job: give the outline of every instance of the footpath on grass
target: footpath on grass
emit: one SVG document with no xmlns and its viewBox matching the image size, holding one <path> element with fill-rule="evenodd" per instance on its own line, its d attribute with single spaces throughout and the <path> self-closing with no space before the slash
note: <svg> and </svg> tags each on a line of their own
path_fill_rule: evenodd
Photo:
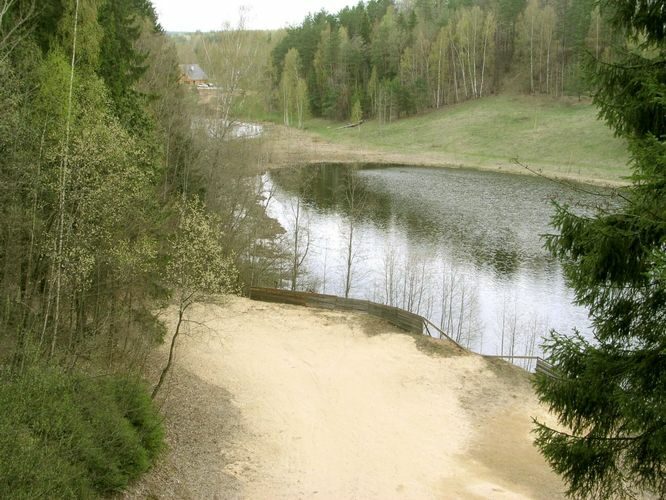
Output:
<svg viewBox="0 0 666 500">
<path fill-rule="evenodd" d="M 201 304 L 191 310 L 189 328 L 178 347 L 176 369 L 165 390 L 165 411 L 169 454 L 126 496 L 138 498 L 421 498 L 562 498 L 563 486 L 532 445 L 531 417 L 548 420 L 547 412 L 536 402 L 527 373 L 506 363 L 462 352 L 445 341 L 407 334 L 377 318 L 360 313 L 332 311 L 230 298 L 225 305 Z M 176 321 L 173 310 L 166 322 Z"/>
</svg>

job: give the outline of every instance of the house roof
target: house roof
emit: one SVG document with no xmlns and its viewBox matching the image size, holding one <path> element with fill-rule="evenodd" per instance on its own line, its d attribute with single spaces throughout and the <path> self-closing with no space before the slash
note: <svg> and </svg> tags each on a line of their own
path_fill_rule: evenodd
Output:
<svg viewBox="0 0 666 500">
<path fill-rule="evenodd" d="M 208 80 L 208 77 L 201 67 L 197 64 L 181 64 L 180 67 L 183 74 L 187 76 L 191 80 L 195 81 Z"/>
</svg>

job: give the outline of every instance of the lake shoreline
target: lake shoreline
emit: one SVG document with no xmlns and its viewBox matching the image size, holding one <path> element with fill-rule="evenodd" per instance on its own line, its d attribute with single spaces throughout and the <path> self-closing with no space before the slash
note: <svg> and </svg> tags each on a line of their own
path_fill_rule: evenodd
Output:
<svg viewBox="0 0 666 500">
<path fill-rule="evenodd" d="M 572 171 L 566 172 L 552 165 L 523 165 L 519 163 L 494 159 L 476 160 L 468 158 L 463 159 L 439 153 L 402 153 L 365 146 L 361 149 L 347 144 L 328 141 L 311 132 L 285 127 L 277 124 L 262 124 L 266 131 L 262 154 L 264 170 L 275 170 L 300 166 L 331 164 L 344 165 L 367 164 L 381 165 L 386 167 L 397 166 L 408 168 L 436 168 L 499 172 L 516 175 L 537 176 L 559 183 L 573 183 L 612 188 L 624 187 L 630 184 L 628 180 L 599 177 Z"/>
</svg>

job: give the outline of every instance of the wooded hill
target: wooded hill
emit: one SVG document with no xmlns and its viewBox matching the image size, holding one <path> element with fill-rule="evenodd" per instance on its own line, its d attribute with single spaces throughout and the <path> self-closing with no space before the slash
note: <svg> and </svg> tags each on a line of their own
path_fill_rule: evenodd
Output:
<svg viewBox="0 0 666 500">
<path fill-rule="evenodd" d="M 0 498 L 86 498 L 119 490 L 149 467 L 164 442 L 161 419 L 141 376 L 163 369 L 146 362 L 167 333 L 155 310 L 172 298 L 183 309 L 200 294 L 237 291 L 239 280 L 221 218 L 206 206 L 203 166 L 215 165 L 215 172 L 224 171 L 226 143 L 215 141 L 203 127 L 193 127 L 198 111 L 189 90 L 179 85 L 176 49 L 160 27 L 150 0 L 0 0 Z M 233 196 L 246 196 L 239 179 Z M 214 189 L 216 180 L 206 178 L 206 184 Z M 219 193 L 214 196 L 234 205 Z"/>
<path fill-rule="evenodd" d="M 357 120 L 360 116 L 373 117 L 386 121 L 449 104 L 493 94 L 507 87 L 514 91 L 557 96 L 567 94 L 579 95 L 586 90 L 583 63 L 585 52 L 591 52 L 598 58 L 607 57 L 607 50 L 619 34 L 610 30 L 592 0 L 479 0 L 371 0 L 332 14 L 323 11 L 306 17 L 300 26 L 288 29 L 286 35 L 273 50 L 274 86 L 286 124 L 301 122 L 305 114 L 339 120 Z"/>
</svg>

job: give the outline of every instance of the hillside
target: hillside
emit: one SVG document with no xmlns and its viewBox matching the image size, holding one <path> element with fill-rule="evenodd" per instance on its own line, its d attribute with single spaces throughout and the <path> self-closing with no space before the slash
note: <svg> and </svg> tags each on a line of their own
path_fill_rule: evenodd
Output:
<svg viewBox="0 0 666 500">
<path fill-rule="evenodd" d="M 451 498 L 560 498 L 562 484 L 531 445 L 531 416 L 544 417 L 544 410 L 537 405 L 527 373 L 500 361 L 492 363 L 477 355 L 463 354 L 446 343 L 401 333 L 393 327 L 371 316 L 264 303 L 234 297 L 225 306 L 199 305 L 191 313 L 190 331 L 179 348 L 176 374 L 164 389 L 168 397 L 165 407 L 171 452 L 129 496 L 140 498 Z"/>
<path fill-rule="evenodd" d="M 450 164 L 478 168 L 513 168 L 513 159 L 553 176 L 617 182 L 630 173 L 626 165 L 628 157 L 625 142 L 612 136 L 612 132 L 596 118 L 597 111 L 588 101 L 562 100 L 539 97 L 501 95 L 471 101 L 418 116 L 381 124 L 376 120 L 366 122 L 359 128 L 338 128 L 343 125 L 315 118 L 306 123 L 306 129 L 327 141 L 359 151 L 365 150 L 377 153 L 403 155 L 405 163 L 424 164 Z"/>
</svg>

